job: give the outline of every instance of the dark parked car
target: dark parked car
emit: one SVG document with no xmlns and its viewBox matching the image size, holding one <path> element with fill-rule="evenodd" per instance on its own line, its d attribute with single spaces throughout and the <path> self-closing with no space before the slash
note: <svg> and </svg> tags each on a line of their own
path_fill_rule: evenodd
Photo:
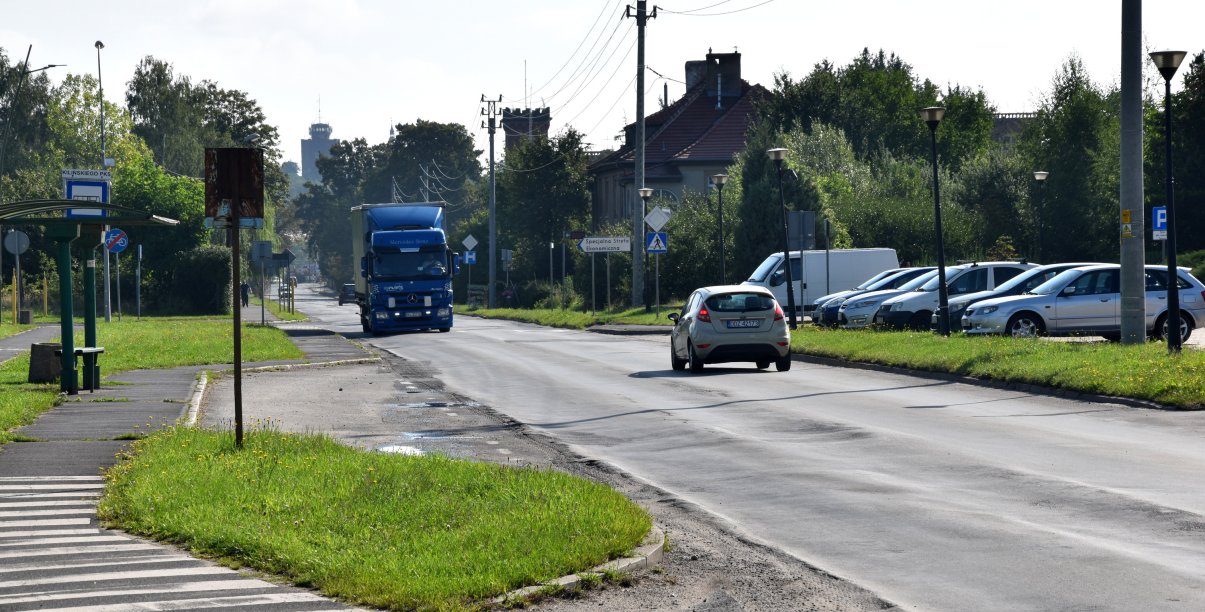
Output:
<svg viewBox="0 0 1205 612">
<path fill-rule="evenodd" d="M 340 306 L 349 303 L 355 303 L 356 299 L 355 290 L 355 284 L 343 284 L 340 289 L 338 297 L 338 302 Z"/>
</svg>

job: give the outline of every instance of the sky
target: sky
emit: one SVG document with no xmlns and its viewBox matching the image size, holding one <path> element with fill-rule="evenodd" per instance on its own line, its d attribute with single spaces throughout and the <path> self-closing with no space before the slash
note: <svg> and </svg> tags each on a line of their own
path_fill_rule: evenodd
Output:
<svg viewBox="0 0 1205 612">
<path fill-rule="evenodd" d="M 12 62 L 20 62 L 32 44 L 31 67 L 66 64 L 46 71 L 56 84 L 67 74 L 97 74 L 97 39 L 105 44 L 99 54 L 106 100 L 124 106 L 125 87 L 139 61 L 148 55 L 172 64 L 176 73 L 248 93 L 280 132 L 283 160 L 300 161 L 300 144 L 314 121 L 329 123 L 337 139 L 363 138 L 371 144 L 387 141 L 390 125 L 422 120 L 464 124 L 483 150 L 489 139 L 481 126 L 481 97 L 502 98 L 501 108 L 551 107 L 553 133 L 573 125 L 594 149 L 613 148 L 624 125 L 635 120 L 636 20 L 624 18 L 625 0 L 456 0 L 441 2 L 402 0 L 111 0 L 107 2 L 0 0 L 0 43 Z M 742 78 L 772 88 L 775 73 L 803 77 L 821 60 L 844 66 L 865 48 L 893 53 L 912 66 L 914 75 L 943 87 L 957 85 L 983 90 L 999 112 L 1035 111 L 1058 71 L 1073 55 L 1081 59 L 1094 81 L 1104 86 L 1120 81 L 1121 0 L 963 0 L 820 2 L 809 0 L 653 0 L 659 11 L 646 30 L 646 113 L 654 112 L 667 84 L 671 102 L 683 94 L 684 62 L 703 59 L 708 51 L 742 53 Z M 1144 49 L 1205 51 L 1205 3 L 1200 0 L 1147 0 L 1142 2 Z"/>
</svg>

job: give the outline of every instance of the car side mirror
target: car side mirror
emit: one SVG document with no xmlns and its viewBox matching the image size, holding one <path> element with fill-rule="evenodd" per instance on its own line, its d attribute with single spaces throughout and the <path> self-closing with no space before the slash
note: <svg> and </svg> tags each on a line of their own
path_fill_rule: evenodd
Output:
<svg viewBox="0 0 1205 612">
<path fill-rule="evenodd" d="M 672 312 L 667 315 L 667 318 L 676 323 L 678 322 L 680 317 L 679 313 L 673 312 Z"/>
<path fill-rule="evenodd" d="M 1060 293 L 1060 295 L 1065 297 L 1074 295 L 1076 292 L 1076 287 L 1072 286 L 1068 286 L 1063 289 Z"/>
</svg>

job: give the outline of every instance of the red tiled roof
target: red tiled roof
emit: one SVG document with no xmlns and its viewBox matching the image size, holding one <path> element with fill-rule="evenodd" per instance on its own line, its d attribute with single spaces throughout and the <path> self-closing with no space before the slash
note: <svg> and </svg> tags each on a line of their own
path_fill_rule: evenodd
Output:
<svg viewBox="0 0 1205 612">
<path fill-rule="evenodd" d="M 722 108 L 716 109 L 715 98 L 701 94 L 704 90 L 702 83 L 669 106 L 646 118 L 646 172 L 648 178 L 676 178 L 681 176 L 673 162 L 693 160 L 711 160 L 730 161 L 734 155 L 745 148 L 745 133 L 751 118 L 753 101 L 768 93 L 761 85 L 751 86 L 742 81 L 741 97 L 724 99 Z M 596 167 L 634 161 L 634 146 L 626 143 L 620 149 L 591 165 Z"/>
</svg>

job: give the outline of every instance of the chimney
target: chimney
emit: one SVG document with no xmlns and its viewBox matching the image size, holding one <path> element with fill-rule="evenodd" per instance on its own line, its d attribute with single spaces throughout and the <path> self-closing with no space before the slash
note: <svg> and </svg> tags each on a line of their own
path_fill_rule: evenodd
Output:
<svg viewBox="0 0 1205 612">
<path fill-rule="evenodd" d="M 709 71 L 708 62 L 703 60 L 693 60 L 685 62 L 685 77 L 686 89 L 689 91 L 704 81 L 708 75 Z"/>
<path fill-rule="evenodd" d="M 730 53 L 708 53 L 706 64 L 708 71 L 708 77 L 714 76 L 715 88 L 709 87 L 706 93 L 709 96 L 716 96 L 718 105 L 720 96 L 734 98 L 740 97 L 742 87 L 740 57 L 740 52 Z M 709 77 L 708 82 L 713 81 Z"/>
</svg>

